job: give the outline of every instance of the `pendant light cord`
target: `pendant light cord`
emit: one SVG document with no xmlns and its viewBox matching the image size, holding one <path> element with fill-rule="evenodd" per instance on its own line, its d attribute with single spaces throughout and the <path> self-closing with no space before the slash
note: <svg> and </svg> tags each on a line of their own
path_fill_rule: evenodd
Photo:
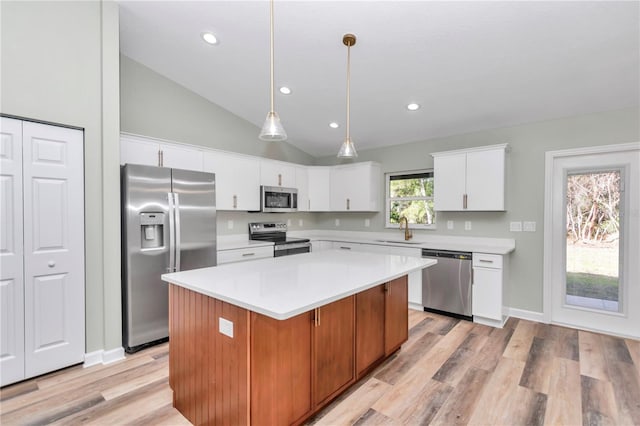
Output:
<svg viewBox="0 0 640 426">
<path fill-rule="evenodd" d="M 351 43 L 348 43 L 347 48 L 348 46 L 347 63 L 347 107 L 346 128 L 346 138 L 349 139 L 350 133 L 350 51 Z"/>
<path fill-rule="evenodd" d="M 274 104 L 274 0 L 271 0 L 270 3 L 270 111 L 273 112 L 275 111 Z"/>
</svg>

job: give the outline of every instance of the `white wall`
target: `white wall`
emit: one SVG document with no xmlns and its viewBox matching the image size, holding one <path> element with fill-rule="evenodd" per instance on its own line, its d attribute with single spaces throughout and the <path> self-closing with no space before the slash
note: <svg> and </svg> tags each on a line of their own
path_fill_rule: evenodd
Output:
<svg viewBox="0 0 640 426">
<path fill-rule="evenodd" d="M 119 42 L 117 5 L 111 1 L 49 2 L 1 1 L 0 5 L 1 23 L 1 113 L 84 128 L 86 283 L 86 352 L 121 347 L 119 185 L 119 150 L 118 146 L 119 118 L 118 80 Z"/>
</svg>

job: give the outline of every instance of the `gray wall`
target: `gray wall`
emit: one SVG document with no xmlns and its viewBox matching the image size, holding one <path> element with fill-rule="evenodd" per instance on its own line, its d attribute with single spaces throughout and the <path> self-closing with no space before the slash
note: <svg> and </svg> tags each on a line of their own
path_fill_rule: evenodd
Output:
<svg viewBox="0 0 640 426">
<path fill-rule="evenodd" d="M 86 283 L 86 351 L 121 348 L 119 201 L 119 152 L 118 137 L 119 127 L 118 70 L 119 52 L 118 12 L 116 3 L 95 1 L 81 2 L 45 2 L 1 1 L 0 5 L 1 17 L 1 81 L 2 93 L 0 113 L 84 128 Z"/>
<path fill-rule="evenodd" d="M 120 71 L 121 95 L 121 131 L 174 141 L 302 164 L 313 164 L 314 158 L 294 146 L 292 141 L 282 142 L 266 142 L 258 140 L 259 128 L 143 65 L 121 54 Z"/>
<path fill-rule="evenodd" d="M 636 109 L 621 110 L 561 119 L 429 140 L 372 150 L 359 150 L 358 161 L 376 161 L 382 164 L 382 172 L 393 172 L 433 167 L 433 159 L 429 154 L 433 152 L 503 143 L 509 143 L 510 151 L 507 156 L 506 193 L 506 212 L 437 212 L 437 231 L 415 230 L 416 234 L 458 235 L 512 238 L 516 239 L 516 249 L 510 258 L 510 307 L 538 312 L 543 311 L 543 273 L 544 155 L 547 151 L 602 145 L 635 142 L 640 140 L 640 111 Z M 399 234 L 399 230 L 384 228 L 384 214 L 339 214 L 323 213 L 317 215 L 317 226 L 321 229 L 336 229 L 334 218 L 341 218 L 340 229 L 384 231 Z M 526 221 L 537 222 L 536 233 L 509 231 L 509 221 Z M 339 162 L 334 156 L 318 158 L 317 164 L 330 165 Z M 446 220 L 454 220 L 454 230 L 446 230 Z M 472 221 L 472 231 L 464 231 L 464 221 Z M 364 218 L 371 218 L 371 228 L 364 228 Z"/>
</svg>

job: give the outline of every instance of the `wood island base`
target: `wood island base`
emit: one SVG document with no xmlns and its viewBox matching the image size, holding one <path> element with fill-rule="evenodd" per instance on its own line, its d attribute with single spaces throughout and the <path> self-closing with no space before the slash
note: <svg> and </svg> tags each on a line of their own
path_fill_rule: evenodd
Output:
<svg viewBox="0 0 640 426">
<path fill-rule="evenodd" d="M 285 320 L 277 320 L 175 285 L 169 285 L 170 309 L 169 381 L 173 392 L 173 404 L 192 424 L 229 425 L 298 425 L 313 415 L 399 349 L 408 337 L 408 312 L 407 275 Z"/>
</svg>

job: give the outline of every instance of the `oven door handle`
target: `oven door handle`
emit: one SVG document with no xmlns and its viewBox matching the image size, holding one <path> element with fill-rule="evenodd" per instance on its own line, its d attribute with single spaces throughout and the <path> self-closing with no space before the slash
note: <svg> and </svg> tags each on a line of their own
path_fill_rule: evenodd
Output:
<svg viewBox="0 0 640 426">
<path fill-rule="evenodd" d="M 311 247 L 311 243 L 307 242 L 306 243 L 302 243 L 282 244 L 277 244 L 274 246 L 274 250 L 277 251 L 293 249 L 305 248 L 309 248 Z"/>
</svg>

